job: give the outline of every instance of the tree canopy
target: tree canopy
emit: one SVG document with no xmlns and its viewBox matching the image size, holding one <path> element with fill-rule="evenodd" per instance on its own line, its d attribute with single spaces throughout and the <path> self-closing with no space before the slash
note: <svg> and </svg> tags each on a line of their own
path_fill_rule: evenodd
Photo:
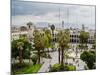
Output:
<svg viewBox="0 0 100 75">
<path fill-rule="evenodd" d="M 64 47 L 64 48 L 68 47 L 68 44 L 70 40 L 69 35 L 69 33 L 64 31 L 60 31 L 58 34 L 58 42 L 60 47 Z"/>
<path fill-rule="evenodd" d="M 84 51 L 81 55 L 80 57 L 87 65 L 89 69 L 93 69 L 94 67 L 93 66 L 95 65 L 96 59 L 96 55 L 95 51 Z"/>
<path fill-rule="evenodd" d="M 84 44 L 88 42 L 89 34 L 88 32 L 82 31 L 80 33 L 79 39 L 80 37 L 80 43 Z"/>
<path fill-rule="evenodd" d="M 54 25 L 51 25 L 51 29 L 52 31 L 56 28 L 55 27 Z"/>
<path fill-rule="evenodd" d="M 30 45 L 27 39 L 26 41 L 26 39 L 21 37 L 20 39 L 14 40 L 11 42 L 11 47 L 12 55 L 11 53 L 12 58 L 15 58 L 19 56 L 19 52 L 18 48 L 21 43 L 23 43 L 22 47 L 23 49 L 23 58 L 29 58 L 29 53 L 30 53 L 28 49 L 29 48 L 31 44 Z M 18 44 L 19 44 L 19 45 L 18 46 Z"/>
</svg>

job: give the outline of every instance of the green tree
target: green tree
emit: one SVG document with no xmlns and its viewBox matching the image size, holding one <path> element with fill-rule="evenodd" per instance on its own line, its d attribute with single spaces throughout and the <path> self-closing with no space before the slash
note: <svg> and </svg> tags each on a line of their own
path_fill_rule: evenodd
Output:
<svg viewBox="0 0 100 75">
<path fill-rule="evenodd" d="M 28 58 L 29 58 L 29 50 L 27 50 L 28 46 L 27 44 L 29 43 L 26 39 L 21 37 L 22 38 L 16 39 L 18 40 L 13 40 L 11 44 L 11 50 L 12 54 L 11 52 L 11 57 L 16 59 L 18 56 L 19 58 L 20 63 L 22 63 L 23 59 Z"/>
<path fill-rule="evenodd" d="M 89 33 L 84 31 L 81 31 L 79 36 L 80 42 L 81 45 L 79 47 L 81 46 L 81 48 L 86 48 L 87 46 L 89 35 Z M 85 43 L 85 47 L 84 45 Z"/>
<path fill-rule="evenodd" d="M 58 49 L 58 55 L 59 63 L 60 65 L 60 59 L 61 61 L 60 57 L 61 51 L 60 50 L 60 46 Z"/>
<path fill-rule="evenodd" d="M 87 65 L 89 69 L 93 69 L 96 61 L 96 55 L 95 51 L 84 51 L 81 55 L 80 57 Z"/>
<path fill-rule="evenodd" d="M 69 46 L 68 45 L 70 39 L 69 38 L 69 33 L 68 33 L 64 31 L 60 31 L 58 34 L 58 41 L 61 52 L 59 50 L 58 52 L 60 52 L 59 55 L 61 53 L 61 64 L 63 67 L 64 61 L 64 53 L 65 47 L 67 50 Z M 60 58 L 60 55 L 59 56 Z"/>
<path fill-rule="evenodd" d="M 96 49 L 96 32 L 94 35 L 94 39 L 92 47 L 94 49 Z"/>
<path fill-rule="evenodd" d="M 52 23 L 51 27 L 53 39 L 52 41 L 54 42 L 54 33 L 55 27 Z"/>
<path fill-rule="evenodd" d="M 48 48 L 51 46 L 52 39 L 52 36 L 50 30 L 46 29 L 45 32 L 45 33 L 46 45 L 45 43 L 47 49 Z M 48 51 L 49 53 L 49 48 Z"/>
<path fill-rule="evenodd" d="M 27 43 L 27 49 L 29 52 L 29 64 L 31 60 L 31 51 L 33 50 L 32 45 L 31 43 Z"/>
<path fill-rule="evenodd" d="M 35 30 L 34 37 L 34 42 L 35 46 L 34 44 L 36 50 L 38 50 L 38 63 L 40 63 L 41 50 L 44 50 L 45 44 L 44 39 L 44 35 L 40 32 L 37 30 Z"/>
<path fill-rule="evenodd" d="M 54 25 L 51 25 L 52 35 L 54 33 L 55 27 Z"/>
<path fill-rule="evenodd" d="M 23 59 L 22 54 L 23 56 L 22 52 L 24 43 L 22 42 L 18 42 L 17 45 L 17 47 L 19 51 L 19 61 L 21 65 L 23 63 Z"/>
</svg>

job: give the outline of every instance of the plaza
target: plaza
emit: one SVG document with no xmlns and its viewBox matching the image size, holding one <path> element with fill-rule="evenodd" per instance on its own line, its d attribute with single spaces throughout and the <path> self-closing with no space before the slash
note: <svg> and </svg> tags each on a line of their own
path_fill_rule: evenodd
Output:
<svg viewBox="0 0 100 75">
<path fill-rule="evenodd" d="M 73 71 L 89 70 L 96 69 L 96 38 L 95 19 L 95 6 L 86 6 L 66 4 L 67 5 L 59 4 L 46 3 L 30 2 L 26 2 L 28 3 L 17 1 L 12 1 L 12 11 L 11 18 L 12 16 L 11 29 L 11 73 L 12 75 L 21 74 L 30 74 L 37 73 L 54 72 Z"/>
<path fill-rule="evenodd" d="M 82 60 L 81 61 L 80 55 L 85 51 L 83 50 L 82 50 L 76 46 L 80 45 L 80 41 L 79 43 L 80 40 L 79 35 L 80 37 L 80 32 L 84 30 L 82 29 L 81 28 L 79 32 L 77 29 L 73 29 L 73 30 L 68 29 L 70 32 L 70 37 L 69 44 L 70 48 L 68 48 L 68 49 L 64 51 L 64 63 L 68 65 L 68 64 L 71 65 L 75 66 L 77 71 L 84 70 L 86 69 L 84 68 L 88 65 Z M 51 68 L 50 67 L 58 63 L 59 63 L 59 57 L 58 59 L 59 55 L 58 56 L 59 49 L 58 51 L 59 47 L 59 43 L 57 41 L 58 37 L 57 39 L 57 36 L 60 30 L 57 29 L 53 32 L 55 33 L 50 35 L 53 35 L 53 40 L 51 44 L 53 44 L 53 48 L 51 47 L 48 48 L 44 48 L 44 52 L 47 53 L 45 54 L 50 56 L 50 58 L 46 57 L 40 56 L 40 62 L 42 65 L 38 71 L 36 71 L 40 73 L 43 72 L 49 72 Z M 31 44 L 34 45 L 35 44 L 34 41 L 35 36 L 33 35 L 35 30 L 39 30 L 40 31 L 40 35 L 41 33 L 44 37 L 45 33 L 43 30 L 44 29 L 50 30 L 52 34 L 52 31 L 49 29 L 51 28 L 34 28 L 34 25 L 33 27 L 31 26 L 26 26 L 28 27 L 22 26 L 19 28 L 20 29 L 13 27 L 12 32 L 12 41 L 20 39 L 20 37 L 26 37 Z M 89 38 L 88 37 L 87 47 L 88 45 L 87 51 L 93 50 L 94 52 L 95 50 L 96 49 L 92 49 L 93 41 L 94 41 L 94 37 L 93 35 L 95 34 L 95 30 L 94 33 L 92 29 L 92 33 L 90 29 L 90 32 L 89 33 L 91 34 Z M 31 55 L 30 55 L 31 57 L 35 55 L 34 54 L 38 53 L 37 52 L 35 49 L 34 51 L 35 47 L 33 46 L 33 51 L 31 51 Z M 27 63 L 30 61 L 27 59 L 22 60 L 25 62 L 23 63 Z M 14 62 L 18 63 L 19 61 L 17 60 Z M 68 57 L 66 59 L 66 53 Z M 33 63 L 31 59 L 31 64 Z M 28 28 L 29 27 L 31 28 Z M 61 57 L 60 58 L 61 60 Z"/>
</svg>

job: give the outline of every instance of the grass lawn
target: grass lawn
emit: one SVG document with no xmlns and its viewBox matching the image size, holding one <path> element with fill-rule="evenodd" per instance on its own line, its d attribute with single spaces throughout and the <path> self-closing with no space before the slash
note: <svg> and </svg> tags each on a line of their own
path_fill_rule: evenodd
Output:
<svg viewBox="0 0 100 75">
<path fill-rule="evenodd" d="M 36 65 L 31 65 L 27 67 L 17 70 L 16 69 L 16 74 L 28 74 L 33 73 L 37 73 L 39 69 L 40 69 L 42 65 L 40 64 L 34 64 Z"/>
<path fill-rule="evenodd" d="M 26 73 L 37 73 L 38 71 L 41 67 L 41 65 L 40 64 L 36 64 L 34 65 L 29 69 L 26 70 Z"/>
</svg>

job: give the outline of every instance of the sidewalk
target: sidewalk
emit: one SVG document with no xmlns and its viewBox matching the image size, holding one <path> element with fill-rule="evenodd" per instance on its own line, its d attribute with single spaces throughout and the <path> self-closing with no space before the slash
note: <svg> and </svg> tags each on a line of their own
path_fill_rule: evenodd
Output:
<svg viewBox="0 0 100 75">
<path fill-rule="evenodd" d="M 41 73 L 39 72 L 44 72 L 49 71 L 49 65 L 50 59 L 46 59 L 46 60 L 38 72 Z"/>
<path fill-rule="evenodd" d="M 52 58 L 53 59 L 46 59 L 45 58 L 44 63 L 38 72 L 48 72 L 49 71 L 49 67 L 50 65 L 54 65 L 54 64 L 58 63 L 58 55 L 57 51 L 55 52 L 49 53 Z"/>
</svg>

